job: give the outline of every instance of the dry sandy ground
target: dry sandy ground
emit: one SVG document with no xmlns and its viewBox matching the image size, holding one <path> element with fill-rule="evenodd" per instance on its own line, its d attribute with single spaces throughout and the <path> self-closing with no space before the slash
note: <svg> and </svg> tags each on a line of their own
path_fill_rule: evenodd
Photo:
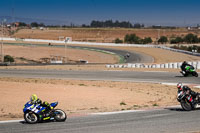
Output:
<svg viewBox="0 0 200 133">
<path fill-rule="evenodd" d="M 117 38 L 119 38 L 123 40 L 125 35 L 128 34 L 135 34 L 140 37 L 142 38 L 147 37 L 151 37 L 154 41 L 157 40 L 158 36 L 176 37 L 177 36 L 184 36 L 189 33 L 200 35 L 200 31 L 196 30 L 197 31 L 191 31 L 193 30 L 188 31 L 187 29 L 137 29 L 117 28 L 65 28 L 61 28 L 53 29 L 55 28 L 51 28 L 49 29 L 42 30 L 36 29 L 37 30 L 28 29 L 24 29 L 20 30 L 15 34 L 11 37 L 25 38 L 48 39 L 58 40 L 60 35 L 61 36 L 68 37 L 72 37 L 73 41 L 81 41 L 100 42 L 112 42 Z"/>
<path fill-rule="evenodd" d="M 4 45 L 4 54 L 7 55 L 7 54 L 18 58 L 22 57 L 27 59 L 29 60 L 42 61 L 42 59 L 55 57 L 56 56 L 60 56 L 64 58 L 66 54 L 67 60 L 67 61 L 72 62 L 79 61 L 80 59 L 85 60 L 86 60 L 90 63 L 105 63 L 109 64 L 116 63 L 120 60 L 117 56 L 113 55 L 106 54 L 104 53 L 86 50 L 73 49 L 67 48 L 65 54 L 65 49 L 61 48 L 49 47 L 44 47 L 24 46 L 18 46 Z M 175 52 L 170 51 L 157 48 L 151 48 L 131 47 L 116 47 L 94 46 L 94 47 L 100 47 L 116 49 L 125 50 L 132 52 L 136 51 L 137 52 L 145 54 L 153 57 L 154 59 L 154 63 L 165 63 L 173 62 L 194 61 L 200 61 L 200 58 L 196 56 L 193 56 Z M 22 63 L 26 61 L 24 61 L 17 59 L 16 60 L 17 63 Z M 88 47 L 93 47 L 92 45 Z M 53 44 L 51 45 L 55 45 L 57 44 Z"/>
<path fill-rule="evenodd" d="M 37 94 L 41 99 L 49 102 L 53 102 L 58 101 L 59 103 L 58 108 L 60 108 L 67 112 L 68 115 L 82 114 L 94 112 L 98 112 L 128 110 L 146 109 L 153 108 L 159 108 L 165 106 L 173 105 L 177 105 L 178 103 L 176 100 L 177 90 L 175 86 L 170 86 L 158 84 L 144 83 L 119 82 L 103 81 L 88 81 L 66 80 L 35 79 L 11 78 L 0 78 L 0 102 L 1 100 L 0 109 L 0 120 L 17 119 L 23 118 L 23 114 L 22 110 L 24 104 L 28 101 L 31 94 Z"/>
<path fill-rule="evenodd" d="M 4 54 L 6 55 L 10 55 L 14 57 L 15 57 L 16 61 L 16 63 L 26 63 L 26 61 L 18 60 L 22 57 L 28 60 L 40 61 L 44 61 L 42 59 L 46 58 L 51 59 L 54 57 L 59 56 L 64 58 L 67 57 L 67 62 L 73 62 L 81 60 L 85 60 L 89 62 L 90 63 L 115 63 L 119 60 L 117 56 L 109 55 L 111 54 L 106 54 L 99 52 L 92 51 L 86 50 L 72 49 L 68 48 L 67 47 L 66 52 L 64 48 L 46 47 L 27 46 L 26 46 L 20 46 L 4 45 Z M 16 59 L 17 57 L 18 59 Z"/>
</svg>

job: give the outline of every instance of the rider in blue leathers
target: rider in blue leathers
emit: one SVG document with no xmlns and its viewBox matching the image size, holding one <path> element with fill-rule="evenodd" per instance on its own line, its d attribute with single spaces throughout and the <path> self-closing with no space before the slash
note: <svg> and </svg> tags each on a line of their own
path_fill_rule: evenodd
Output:
<svg viewBox="0 0 200 133">
<path fill-rule="evenodd" d="M 51 107 L 49 103 L 46 101 L 45 100 L 42 104 L 42 101 L 38 98 L 36 94 L 32 94 L 30 98 L 30 102 L 33 104 L 39 104 L 44 107 L 46 107 L 46 110 L 44 111 L 44 115 L 45 113 L 47 117 L 49 114 L 49 113 L 53 107 Z"/>
</svg>

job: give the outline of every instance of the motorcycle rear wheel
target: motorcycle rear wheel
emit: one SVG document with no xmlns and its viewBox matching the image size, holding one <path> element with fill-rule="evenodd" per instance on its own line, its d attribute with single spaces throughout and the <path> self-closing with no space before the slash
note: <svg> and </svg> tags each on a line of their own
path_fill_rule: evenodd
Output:
<svg viewBox="0 0 200 133">
<path fill-rule="evenodd" d="M 30 124 L 34 124 L 38 122 L 38 118 L 36 114 L 32 112 L 28 112 L 24 114 L 24 118 L 26 122 Z"/>
<path fill-rule="evenodd" d="M 197 72 L 193 72 L 192 75 L 196 77 L 198 77 L 198 73 Z"/>
</svg>

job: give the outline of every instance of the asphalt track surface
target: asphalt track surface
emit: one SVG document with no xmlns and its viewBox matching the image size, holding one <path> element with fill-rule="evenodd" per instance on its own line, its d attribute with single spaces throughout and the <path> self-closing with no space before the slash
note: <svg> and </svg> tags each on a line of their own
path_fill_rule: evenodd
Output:
<svg viewBox="0 0 200 133">
<path fill-rule="evenodd" d="M 200 84 L 200 77 L 184 77 L 178 72 L 154 72 L 148 71 L 144 72 L 128 71 L 77 71 L 57 70 L 28 70 L 8 69 L 0 69 L 0 77 L 16 77 L 29 78 L 58 79 L 67 79 L 86 80 L 98 80 L 117 81 L 140 82 L 145 82 L 164 83 L 162 82 L 171 83 L 176 83 L 180 82 L 185 83 Z"/>
<path fill-rule="evenodd" d="M 106 48 L 94 47 L 78 46 L 73 46 L 69 45 L 68 47 L 70 48 L 74 48 L 75 50 L 75 48 L 84 49 L 86 48 L 96 50 L 94 49 L 99 50 L 100 50 L 112 52 L 118 55 L 119 56 L 124 57 L 128 52 L 130 55 L 130 57 L 126 59 L 125 58 L 125 63 L 150 63 L 154 61 L 153 57 L 146 55 L 146 54 L 130 51 L 121 50 L 115 49 Z"/>
<path fill-rule="evenodd" d="M 92 115 L 81 117 L 75 117 L 69 118 L 64 122 L 46 122 L 35 124 L 28 124 L 23 121 L 18 122 L 4 123 L 0 123 L 0 133 L 25 133 L 29 132 L 38 133 L 162 133 L 177 133 L 182 132 L 180 133 L 196 132 L 200 131 L 200 110 L 190 111 L 191 112 L 182 111 L 180 107 L 171 107 L 159 110 L 153 110 L 134 112 L 121 113 L 106 115 Z"/>
</svg>

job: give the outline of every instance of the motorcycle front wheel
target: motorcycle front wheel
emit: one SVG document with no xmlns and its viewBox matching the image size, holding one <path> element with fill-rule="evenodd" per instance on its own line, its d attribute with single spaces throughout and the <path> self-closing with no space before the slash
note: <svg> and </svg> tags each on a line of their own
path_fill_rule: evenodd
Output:
<svg viewBox="0 0 200 133">
<path fill-rule="evenodd" d="M 38 119 L 37 115 L 34 113 L 32 112 L 28 112 L 24 114 L 24 118 L 26 122 L 30 124 L 33 124 L 37 123 Z"/>
<path fill-rule="evenodd" d="M 181 100 L 180 105 L 181 103 L 181 108 L 182 106 L 183 110 L 188 111 L 190 111 L 194 109 L 194 107 L 192 107 L 192 105 L 186 100 Z"/>
<path fill-rule="evenodd" d="M 56 109 L 54 113 L 56 115 L 54 117 L 56 121 L 61 122 L 65 121 L 67 119 L 67 115 L 66 114 L 63 110 L 59 109 Z"/>
</svg>

